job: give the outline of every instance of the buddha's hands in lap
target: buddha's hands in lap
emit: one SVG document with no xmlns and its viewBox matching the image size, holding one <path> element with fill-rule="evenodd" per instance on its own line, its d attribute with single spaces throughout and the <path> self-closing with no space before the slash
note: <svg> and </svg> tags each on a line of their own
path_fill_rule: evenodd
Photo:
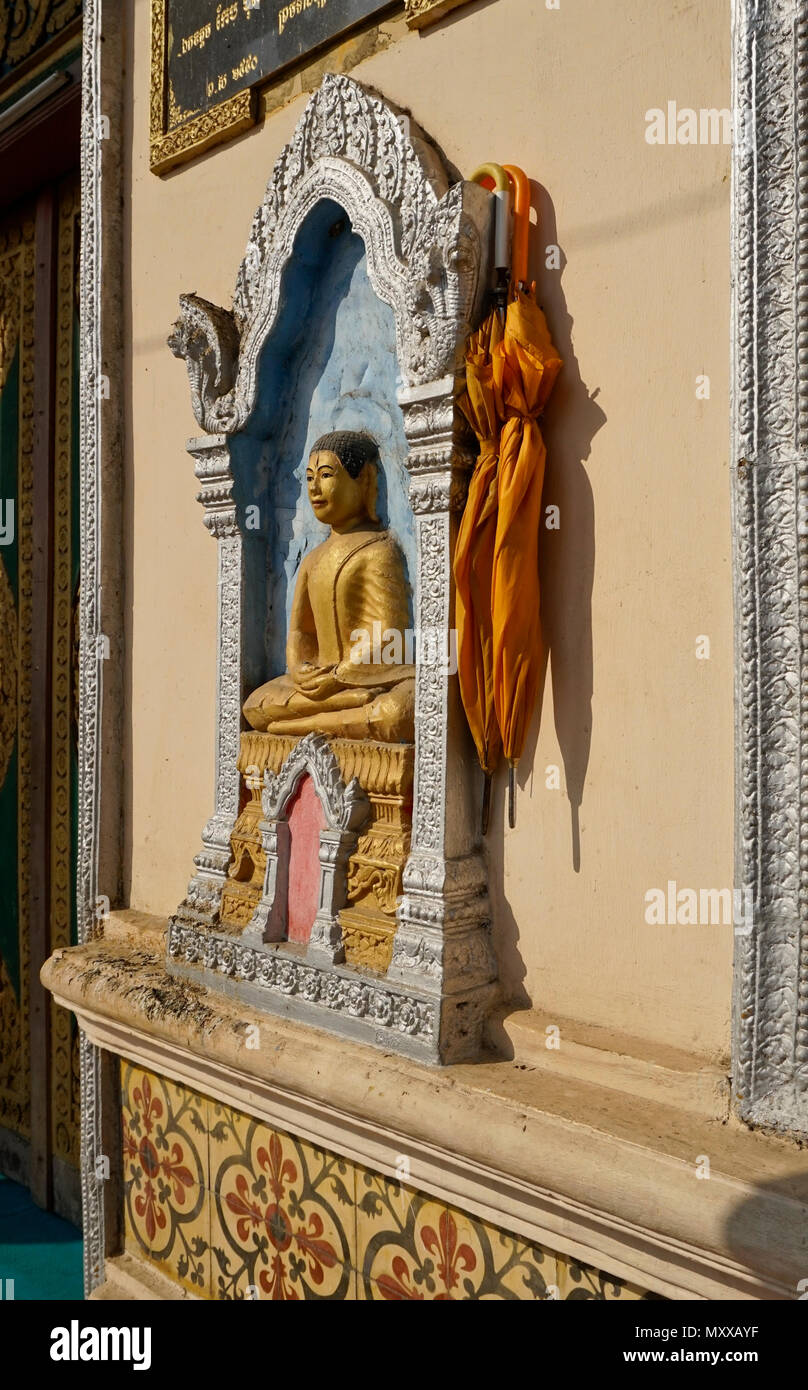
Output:
<svg viewBox="0 0 808 1390">
<path fill-rule="evenodd" d="M 321 667 L 312 662 L 303 662 L 293 674 L 294 683 L 299 691 L 311 700 L 320 701 L 327 699 L 343 689 L 343 683 L 336 676 L 333 669 Z"/>
<path fill-rule="evenodd" d="M 383 693 L 384 687 L 359 687 L 348 684 L 337 675 L 333 668 L 322 668 L 313 663 L 303 663 L 290 678 L 294 685 L 294 693 L 288 701 L 285 713 L 290 714 L 297 710 L 303 713 L 312 711 L 314 706 L 321 711 L 358 707 L 370 703 L 376 695 Z"/>
</svg>

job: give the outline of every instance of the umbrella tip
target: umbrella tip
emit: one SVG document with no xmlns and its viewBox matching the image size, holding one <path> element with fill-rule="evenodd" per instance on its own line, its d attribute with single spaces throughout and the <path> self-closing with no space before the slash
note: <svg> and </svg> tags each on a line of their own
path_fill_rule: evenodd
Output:
<svg viewBox="0 0 808 1390">
<path fill-rule="evenodd" d="M 491 796 L 492 778 L 491 773 L 484 773 L 484 782 L 481 819 L 481 833 L 482 837 L 486 837 L 489 825 Z"/>
</svg>

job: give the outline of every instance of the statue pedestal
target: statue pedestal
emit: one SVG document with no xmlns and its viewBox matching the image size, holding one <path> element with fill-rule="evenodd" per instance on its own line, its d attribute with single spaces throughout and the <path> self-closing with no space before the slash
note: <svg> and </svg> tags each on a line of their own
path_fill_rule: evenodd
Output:
<svg viewBox="0 0 808 1390">
<path fill-rule="evenodd" d="M 193 903 L 184 902 L 169 922 L 166 963 L 170 973 L 206 983 L 248 1003 L 432 1062 L 440 1060 L 442 1018 L 439 975 L 431 968 L 419 974 L 419 960 L 409 980 L 394 965 L 397 918 L 405 898 L 400 895 L 409 845 L 414 761 L 413 745 L 332 739 L 314 733 L 298 738 L 251 732 L 242 734 L 239 764 L 247 797 L 233 831 L 231 864 L 222 898 L 225 911 L 209 924 L 200 923 Z M 288 814 L 305 777 L 310 777 L 323 811 L 315 862 L 308 867 L 317 875 L 317 906 L 308 941 L 289 940 L 290 899 L 292 844 Z"/>
<path fill-rule="evenodd" d="M 414 748 L 413 744 L 387 744 L 361 740 L 328 739 L 345 786 L 355 778 L 370 802 L 369 816 L 347 861 L 347 905 L 339 910 L 344 963 L 352 967 L 384 974 L 391 962 L 396 924 L 396 907 L 402 893 L 402 873 L 410 850 Z M 278 777 L 299 740 L 295 737 L 250 731 L 242 733 L 238 766 L 243 782 L 242 807 L 231 837 L 233 859 L 222 894 L 220 928 L 258 944 L 267 923 L 252 925 L 264 891 L 267 858 L 260 828 L 263 817 L 261 798 L 266 770 Z"/>
</svg>

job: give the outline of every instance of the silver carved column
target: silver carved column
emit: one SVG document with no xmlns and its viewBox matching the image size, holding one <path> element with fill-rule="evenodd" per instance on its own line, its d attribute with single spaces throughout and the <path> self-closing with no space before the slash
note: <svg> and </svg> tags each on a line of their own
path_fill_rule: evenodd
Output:
<svg viewBox="0 0 808 1390">
<path fill-rule="evenodd" d="M 732 251 L 732 459 L 735 610 L 736 766 L 736 890 L 745 894 L 744 926 L 736 926 L 733 1067 L 735 1104 L 744 1121 L 808 1136 L 808 599 L 808 17 L 800 0 L 733 0 L 733 93 L 734 119 Z"/>
<path fill-rule="evenodd" d="M 217 920 L 221 897 L 231 855 L 230 837 L 239 809 L 240 777 L 237 766 L 241 725 L 244 600 L 244 548 L 236 517 L 229 442 L 225 435 L 214 435 L 188 440 L 187 449 L 193 460 L 201 488 L 197 498 L 204 508 L 204 524 L 218 542 L 217 683 L 214 810 L 202 833 L 202 849 L 194 858 L 196 871 L 188 886 L 187 895 L 177 914 L 184 921 L 211 926 Z"/>
<path fill-rule="evenodd" d="M 458 517 L 463 505 L 471 459 L 466 448 L 465 429 L 455 403 L 456 378 L 452 377 L 399 392 L 409 444 L 410 500 L 416 519 L 417 554 L 416 625 L 424 658 L 418 661 L 416 675 L 415 770 L 412 845 L 406 868 L 389 980 L 434 996 L 437 1015 L 436 1060 L 447 1062 L 474 1055 L 479 1050 L 483 1024 L 495 991 L 496 967 L 490 941 L 485 865 L 475 848 L 475 823 L 480 812 L 475 787 L 476 761 L 459 699 L 457 679 L 444 660 L 451 650 L 450 635 L 454 620 L 451 563 Z"/>
</svg>

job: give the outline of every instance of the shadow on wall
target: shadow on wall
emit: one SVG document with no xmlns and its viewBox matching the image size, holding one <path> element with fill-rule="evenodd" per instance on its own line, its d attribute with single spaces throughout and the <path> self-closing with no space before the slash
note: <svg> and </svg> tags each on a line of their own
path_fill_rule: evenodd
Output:
<svg viewBox="0 0 808 1390">
<path fill-rule="evenodd" d="M 539 184 L 532 183 L 533 205 L 538 209 L 537 259 L 530 271 L 537 281 L 537 296 L 543 308 L 564 365 L 545 416 L 544 433 L 548 456 L 542 506 L 557 505 L 560 515 L 560 529 L 544 531 L 540 555 L 543 629 L 549 655 L 556 732 L 564 766 L 566 792 L 571 810 L 573 869 L 580 871 L 580 837 L 579 816 L 590 752 L 592 727 L 593 663 L 591 603 L 595 562 L 593 493 L 584 464 L 589 459 L 593 438 L 606 421 L 606 415 L 582 379 L 572 340 L 573 321 L 568 311 L 562 285 L 567 258 L 558 246 L 559 270 L 547 269 L 548 249 L 558 247 L 555 211 L 549 195 Z M 539 726 L 538 717 L 531 732 L 525 765 L 531 768 Z"/>
<path fill-rule="evenodd" d="M 519 770 L 516 813 L 519 825 L 519 800 L 535 786 L 541 795 L 546 769 L 534 769 L 548 661 L 552 687 L 555 727 L 564 768 L 564 780 L 571 813 L 571 864 L 576 873 L 581 865 L 580 813 L 590 752 L 592 725 L 593 661 L 591 604 L 595 558 L 593 493 L 584 464 L 590 457 L 593 438 L 606 421 L 606 415 L 583 380 L 572 342 L 573 319 L 568 312 L 562 282 L 567 259 L 558 245 L 555 210 L 546 189 L 532 181 L 532 204 L 539 217 L 531 235 L 530 278 L 536 280 L 536 295 L 564 364 L 542 423 L 547 455 L 542 508 L 553 505 L 559 508 L 559 529 L 542 529 L 539 560 L 543 630 L 547 652 L 537 705 L 530 725 Z M 490 888 L 496 926 L 496 944 L 504 995 L 518 1005 L 531 1006 L 523 986 L 525 968 L 518 945 L 520 931 L 503 891 L 501 871 L 492 873 Z M 501 771 L 496 780 L 488 852 L 495 866 L 504 863 L 505 777 Z"/>
<path fill-rule="evenodd" d="M 760 1184 L 753 1194 L 734 1208 L 726 1220 L 725 1233 L 726 1248 L 734 1260 L 775 1284 L 768 1296 L 769 1300 L 808 1300 L 808 1154 L 801 1169 L 770 1183 Z"/>
</svg>

